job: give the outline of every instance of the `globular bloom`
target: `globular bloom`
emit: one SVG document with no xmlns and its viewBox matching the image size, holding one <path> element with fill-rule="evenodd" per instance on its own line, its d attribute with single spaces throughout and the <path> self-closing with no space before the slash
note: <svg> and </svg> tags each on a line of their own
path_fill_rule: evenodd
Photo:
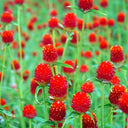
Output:
<svg viewBox="0 0 128 128">
<path fill-rule="evenodd" d="M 13 40 L 13 32 L 8 30 L 7 30 L 3 32 L 1 36 L 2 38 L 3 43 L 11 43 Z"/>
<path fill-rule="evenodd" d="M 65 34 L 61 34 L 60 37 L 62 43 L 65 44 L 66 40 L 67 40 L 67 36 Z"/>
<path fill-rule="evenodd" d="M 86 82 L 82 84 L 81 88 L 82 92 L 88 93 L 92 93 L 94 90 L 94 86 L 92 82 Z"/>
<path fill-rule="evenodd" d="M 80 72 L 83 73 L 88 72 L 88 66 L 83 64 L 83 65 L 80 66 Z"/>
<path fill-rule="evenodd" d="M 84 57 L 88 59 L 92 58 L 92 52 L 90 51 L 85 51 L 84 53 Z"/>
<path fill-rule="evenodd" d="M 60 100 L 63 101 L 66 99 L 67 91 L 67 86 L 68 88 L 67 84 L 66 77 L 64 77 L 60 75 L 55 75 L 51 80 L 50 82 L 49 91 L 48 90 L 50 97 L 49 98 L 54 101 Z"/>
<path fill-rule="evenodd" d="M 22 5 L 24 2 L 24 0 L 15 0 L 15 4 L 17 4 Z"/>
<path fill-rule="evenodd" d="M 114 85 L 121 83 L 120 82 L 120 78 L 116 77 L 118 76 L 113 76 L 112 81 L 111 79 L 111 84 Z"/>
<path fill-rule="evenodd" d="M 85 12 L 86 11 L 90 10 L 92 8 L 93 4 L 93 0 L 79 0 L 78 2 L 78 6 L 81 10 Z"/>
<path fill-rule="evenodd" d="M 55 17 L 53 17 L 49 19 L 48 24 L 49 28 L 53 29 L 58 27 L 58 19 Z"/>
<path fill-rule="evenodd" d="M 30 91 L 32 95 L 35 95 L 35 92 L 38 85 L 39 87 L 39 85 L 35 80 L 33 77 L 31 80 L 30 87 Z M 38 95 L 42 94 L 42 89 L 40 89 L 38 93 Z"/>
<path fill-rule="evenodd" d="M 20 65 L 18 60 L 14 60 L 9 64 L 11 65 L 11 69 L 14 70 L 15 69 L 18 73 L 20 69 Z"/>
<path fill-rule="evenodd" d="M 29 105 L 25 105 L 23 109 L 23 116 L 30 119 L 35 117 L 36 115 L 36 111 L 34 107 L 32 105 L 28 104 Z"/>
<path fill-rule="evenodd" d="M 108 48 L 108 42 L 104 39 L 103 39 L 99 42 L 100 48 L 100 49 L 104 50 Z"/>
<path fill-rule="evenodd" d="M 92 117 L 89 116 L 91 115 L 85 114 L 82 116 L 82 120 L 83 128 L 98 128 L 97 123 L 97 119 L 95 114 L 94 113 L 90 113 L 92 114 Z M 93 120 L 92 118 L 93 116 Z"/>
<path fill-rule="evenodd" d="M 50 66 L 49 66 L 46 64 L 41 63 L 36 67 L 35 72 L 34 79 L 35 79 L 37 83 L 43 86 L 47 85 L 50 81 L 52 76 L 52 74 Z"/>
<path fill-rule="evenodd" d="M 23 73 L 23 77 L 24 81 L 27 80 L 30 74 L 29 70 L 25 70 Z"/>
<path fill-rule="evenodd" d="M 43 38 L 42 41 L 42 42 L 44 46 L 48 44 L 53 44 L 52 37 L 50 34 L 46 33 L 47 34 L 44 34 L 42 38 Z"/>
<path fill-rule="evenodd" d="M 59 47 L 58 49 L 57 47 L 57 53 L 59 57 L 62 57 L 64 49 L 63 47 Z"/>
<path fill-rule="evenodd" d="M 68 1 L 64 1 L 63 6 L 64 4 L 64 9 L 71 9 L 67 6 L 70 6 L 72 4 Z"/>
<path fill-rule="evenodd" d="M 80 31 L 82 30 L 83 20 L 84 19 L 77 19 L 77 26 Z M 84 26 L 84 29 L 86 29 L 86 23 Z"/>
<path fill-rule="evenodd" d="M 63 68 L 63 72 L 68 75 L 72 75 L 75 71 L 75 66 L 72 60 L 66 60 L 64 63 L 71 66 L 72 68 L 65 67 L 61 67 Z"/>
<path fill-rule="evenodd" d="M 57 16 L 57 10 L 56 9 L 53 9 L 50 11 L 50 15 L 53 16 Z"/>
<path fill-rule="evenodd" d="M 73 96 L 72 101 L 72 105 L 71 106 L 74 110 L 78 112 L 83 113 L 89 110 L 90 106 L 90 101 L 89 97 L 86 93 L 82 92 L 78 92 L 74 95 Z"/>
<path fill-rule="evenodd" d="M 121 110 L 126 114 L 128 114 L 128 92 L 127 92 L 123 94 L 122 95 L 119 99 L 118 105 Z"/>
<path fill-rule="evenodd" d="M 65 104 L 61 101 L 56 101 L 52 103 L 50 109 L 49 116 L 52 121 L 60 121 L 64 120 L 64 118 L 66 114 L 66 108 Z"/>
<path fill-rule="evenodd" d="M 122 47 L 118 45 L 115 45 L 111 47 L 110 52 L 110 60 L 114 63 L 121 63 L 124 59 L 123 48 Z"/>
<path fill-rule="evenodd" d="M 100 2 L 100 6 L 104 8 L 106 8 L 108 5 L 108 0 L 101 0 Z"/>
<path fill-rule="evenodd" d="M 110 102 L 115 105 L 118 105 L 118 101 L 121 95 L 126 92 L 126 90 L 124 86 L 119 84 L 117 84 L 112 87 L 112 91 L 110 92 L 109 99 Z"/>
<path fill-rule="evenodd" d="M 21 50 L 20 52 L 20 50 L 17 52 L 18 58 L 22 58 L 23 59 L 25 55 L 25 54 L 24 50 Z"/>
<path fill-rule="evenodd" d="M 109 27 L 113 27 L 114 25 L 114 20 L 113 19 L 109 19 L 108 21 L 108 25 Z"/>
<path fill-rule="evenodd" d="M 52 44 L 47 44 L 49 45 L 44 46 L 42 53 L 43 53 L 43 58 L 44 62 L 49 63 L 55 63 L 57 61 L 58 57 L 57 52 L 55 48 Z"/>
<path fill-rule="evenodd" d="M 106 17 L 101 17 L 100 20 L 100 25 L 103 27 L 107 26 L 107 21 Z"/>
<path fill-rule="evenodd" d="M 77 23 L 77 18 L 75 14 L 73 13 L 68 13 L 64 16 L 63 23 L 63 24 L 66 30 L 72 30 L 76 27 Z"/>
<path fill-rule="evenodd" d="M 101 80 L 105 82 L 110 82 L 112 79 L 115 73 L 113 64 L 111 64 L 111 63 L 107 61 L 102 61 L 104 62 L 100 63 L 99 68 L 98 66 L 96 73 L 97 71 L 97 77 L 96 75 L 97 79 Z"/>
<path fill-rule="evenodd" d="M 117 18 L 117 22 L 120 23 L 124 23 L 125 18 L 125 14 L 123 12 L 119 12 Z"/>
<path fill-rule="evenodd" d="M 89 42 L 91 43 L 95 43 L 96 41 L 96 34 L 94 33 L 90 33 L 88 39 L 89 37 Z"/>
<path fill-rule="evenodd" d="M 1 18 L 1 22 L 8 23 L 10 23 L 11 22 L 13 18 L 12 17 L 12 13 L 8 11 L 4 11 L 6 12 L 2 13 Z"/>
<path fill-rule="evenodd" d="M 74 31 L 72 36 L 72 40 L 70 41 L 71 43 L 72 44 L 76 46 L 77 45 L 77 41 L 81 40 L 80 39 L 80 36 L 78 32 Z"/>
</svg>

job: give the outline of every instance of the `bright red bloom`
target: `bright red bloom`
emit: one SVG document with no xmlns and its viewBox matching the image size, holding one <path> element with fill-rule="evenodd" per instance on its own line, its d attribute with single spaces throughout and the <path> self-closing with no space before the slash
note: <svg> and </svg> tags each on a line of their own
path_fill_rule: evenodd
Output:
<svg viewBox="0 0 128 128">
<path fill-rule="evenodd" d="M 82 84 L 81 88 L 82 92 L 88 93 L 92 93 L 94 90 L 94 86 L 92 82 L 86 82 Z"/>
<path fill-rule="evenodd" d="M 100 23 L 99 25 L 99 20 L 94 20 L 92 24 L 92 27 L 95 28 L 99 27 Z"/>
<path fill-rule="evenodd" d="M 47 63 L 55 63 L 57 61 L 58 57 L 57 52 L 55 48 L 52 44 L 47 44 L 49 45 L 44 46 L 42 53 L 43 51 L 43 60 Z"/>
<path fill-rule="evenodd" d="M 104 62 L 100 63 L 99 67 L 97 69 L 97 77 L 96 75 L 97 79 L 109 82 L 111 81 L 115 73 L 113 64 L 111 64 L 111 63 L 107 61 L 102 61 Z"/>
<path fill-rule="evenodd" d="M 117 22 L 119 23 L 123 23 L 125 19 L 125 14 L 123 12 L 119 12 L 117 18 Z"/>
<path fill-rule="evenodd" d="M 32 95 L 35 95 L 35 92 L 38 85 L 39 87 L 39 85 L 35 80 L 33 77 L 31 80 L 30 91 Z M 38 95 L 42 94 L 42 89 L 40 89 L 38 93 Z"/>
<path fill-rule="evenodd" d="M 23 59 L 25 55 L 25 53 L 23 49 L 22 51 L 18 51 L 17 54 L 19 59 L 21 57 Z"/>
<path fill-rule="evenodd" d="M 78 112 L 83 113 L 89 110 L 90 106 L 90 101 L 89 97 L 86 93 L 82 92 L 78 92 L 74 95 L 73 96 L 72 101 L 72 105 L 71 106 L 74 110 Z"/>
<path fill-rule="evenodd" d="M 40 63 L 37 67 L 36 66 L 35 73 L 34 77 L 37 82 L 38 83 L 44 86 L 48 84 L 49 83 L 52 76 L 52 74 L 50 66 L 49 66 L 46 64 Z"/>
<path fill-rule="evenodd" d="M 23 79 L 26 80 L 27 80 L 30 74 L 29 70 L 25 70 L 23 73 Z"/>
<path fill-rule="evenodd" d="M 23 116 L 30 119 L 35 117 L 36 115 L 36 111 L 34 107 L 32 105 L 28 104 L 29 105 L 24 106 L 23 111 Z"/>
<path fill-rule="evenodd" d="M 13 33 L 14 32 L 10 31 L 7 30 L 3 32 L 1 36 L 2 38 L 3 43 L 11 43 L 13 40 Z"/>
<path fill-rule="evenodd" d="M 65 34 L 61 34 L 60 37 L 62 43 L 65 44 L 66 40 L 67 40 L 67 36 Z"/>
<path fill-rule="evenodd" d="M 15 0 L 15 3 L 21 5 L 24 3 L 24 0 Z"/>
<path fill-rule="evenodd" d="M 32 31 L 34 28 L 33 24 L 35 24 L 31 21 L 30 21 L 27 26 L 30 31 Z"/>
<path fill-rule="evenodd" d="M 107 21 L 106 17 L 101 17 L 100 20 L 100 25 L 103 27 L 107 26 Z"/>
<path fill-rule="evenodd" d="M 113 27 L 114 25 L 114 20 L 113 19 L 109 19 L 108 21 L 108 25 L 109 27 Z"/>
<path fill-rule="evenodd" d="M 74 45 L 76 45 L 77 44 L 77 40 L 80 41 L 80 36 L 79 33 L 75 31 L 73 32 L 73 35 L 72 35 L 72 40 L 69 41 Z M 78 39 L 77 38 L 78 38 Z"/>
<path fill-rule="evenodd" d="M 78 3 L 79 8 L 83 11 L 87 11 L 91 9 L 93 5 L 93 0 L 79 0 Z"/>
<path fill-rule="evenodd" d="M 115 85 L 120 83 L 120 78 L 116 77 L 118 76 L 113 76 L 112 80 L 111 81 L 112 85 Z"/>
<path fill-rule="evenodd" d="M 77 18 L 75 14 L 73 13 L 68 13 L 64 16 L 63 23 L 63 24 L 65 28 L 71 30 L 75 28 L 77 24 Z"/>
<path fill-rule="evenodd" d="M 101 51 L 96 50 L 95 53 L 96 56 L 99 56 L 100 52 Z"/>
<path fill-rule="evenodd" d="M 50 15 L 53 16 L 57 16 L 57 10 L 56 9 L 53 9 L 50 11 Z"/>
<path fill-rule="evenodd" d="M 66 108 L 65 104 L 61 101 L 56 101 L 52 103 L 50 109 L 49 118 L 50 116 L 51 120 L 56 121 L 62 121 L 64 118 L 66 114 Z"/>
<path fill-rule="evenodd" d="M 108 48 L 108 42 L 104 39 L 103 38 L 100 42 L 100 49 L 102 49 L 103 50 Z"/>
<path fill-rule="evenodd" d="M 95 43 L 96 41 L 96 34 L 94 33 L 90 33 L 89 36 L 89 42 L 91 43 Z"/>
<path fill-rule="evenodd" d="M 44 46 L 48 44 L 53 44 L 52 40 L 52 36 L 50 34 L 46 33 L 47 34 L 44 34 L 42 38 L 43 38 L 42 41 L 42 42 Z"/>
<path fill-rule="evenodd" d="M 60 47 L 56 49 L 57 51 L 58 56 L 61 57 L 62 57 L 64 49 L 63 47 Z"/>
<path fill-rule="evenodd" d="M 90 51 L 85 51 L 84 56 L 85 57 L 89 59 L 92 58 L 92 52 Z"/>
<path fill-rule="evenodd" d="M 74 73 L 75 71 L 75 66 L 72 60 L 67 60 L 63 63 L 70 65 L 72 68 L 65 67 L 61 67 L 63 68 L 63 72 L 68 75 L 70 75 Z"/>
<path fill-rule="evenodd" d="M 120 109 L 126 114 L 128 114 L 128 92 L 124 93 L 119 99 L 119 100 L 118 104 Z"/>
<path fill-rule="evenodd" d="M 108 5 L 108 0 L 101 0 L 100 2 L 100 6 L 104 8 L 106 8 Z"/>
<path fill-rule="evenodd" d="M 13 60 L 10 64 L 11 66 L 12 71 L 13 70 L 13 66 L 14 64 L 14 69 L 17 71 L 21 70 L 20 69 L 20 65 L 18 61 L 19 60 Z"/>
<path fill-rule="evenodd" d="M 124 59 L 123 51 L 122 47 L 118 45 L 115 45 L 111 47 L 110 52 L 111 55 L 110 56 L 111 61 L 114 63 L 119 63 L 123 61 Z"/>
<path fill-rule="evenodd" d="M 8 12 L 10 11 L 5 11 L 1 16 L 1 22 L 8 23 L 10 23 L 12 20 L 12 13 Z"/>
<path fill-rule="evenodd" d="M 50 18 L 48 22 L 48 26 L 52 29 L 59 27 L 58 26 L 58 19 L 55 17 L 51 17 L 53 18 Z"/>
<path fill-rule="evenodd" d="M 0 101 L 0 105 L 2 105 L 2 106 L 6 104 L 6 103 L 5 99 L 1 98 Z"/>
<path fill-rule="evenodd" d="M 88 66 L 86 65 L 81 65 L 80 68 L 80 72 L 83 73 L 88 72 Z"/>
<path fill-rule="evenodd" d="M 67 91 L 67 89 L 68 85 L 67 87 L 66 77 L 64 77 L 60 75 L 58 75 L 54 76 L 51 80 L 50 83 L 49 92 L 48 90 L 50 97 L 50 99 L 56 101 L 57 100 L 61 100 L 62 101 L 66 99 Z"/>
<path fill-rule="evenodd" d="M 91 113 L 93 118 L 93 120 L 90 116 L 90 115 L 86 114 L 85 113 L 82 117 L 83 128 L 98 128 L 97 125 L 97 119 L 95 114 L 93 113 Z"/>
<path fill-rule="evenodd" d="M 82 30 L 83 20 L 84 19 L 77 19 L 77 26 L 79 30 Z M 86 29 L 86 23 L 84 26 L 84 29 Z"/>
<path fill-rule="evenodd" d="M 71 5 L 69 1 L 64 1 L 64 9 L 69 9 L 71 8 L 67 7 Z"/>
</svg>

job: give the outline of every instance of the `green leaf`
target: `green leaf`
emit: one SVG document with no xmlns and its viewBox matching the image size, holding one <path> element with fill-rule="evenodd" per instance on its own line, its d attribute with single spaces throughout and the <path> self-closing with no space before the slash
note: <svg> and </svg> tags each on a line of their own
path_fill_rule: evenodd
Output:
<svg viewBox="0 0 128 128">
<path fill-rule="evenodd" d="M 62 28 L 64 28 L 64 26 L 63 25 L 59 23 L 58 25 Z"/>
<path fill-rule="evenodd" d="M 11 117 L 12 115 L 12 113 L 8 111 L 7 111 L 4 109 L 0 109 L 0 113 L 2 113 L 7 114 L 5 115 Z"/>
<path fill-rule="evenodd" d="M 102 12 L 98 10 L 94 10 L 92 9 L 89 11 L 87 12 L 92 12 L 97 13 L 102 15 L 107 16 L 107 14 Z"/>
<path fill-rule="evenodd" d="M 73 68 L 71 65 L 65 64 L 61 62 L 56 62 L 55 65 L 57 65 L 69 68 Z"/>
<path fill-rule="evenodd" d="M 42 102 L 39 102 L 38 99 L 38 93 L 41 88 L 42 90 L 42 86 L 37 86 L 35 94 L 35 101 L 40 104 L 42 104 Z"/>
</svg>

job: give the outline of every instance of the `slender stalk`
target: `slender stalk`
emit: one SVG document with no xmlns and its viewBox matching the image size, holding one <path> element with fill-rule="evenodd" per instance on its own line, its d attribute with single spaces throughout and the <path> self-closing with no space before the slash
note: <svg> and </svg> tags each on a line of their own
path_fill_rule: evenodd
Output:
<svg viewBox="0 0 128 128">
<path fill-rule="evenodd" d="M 29 121 L 29 128 L 32 128 L 32 122 L 30 118 Z"/>
<path fill-rule="evenodd" d="M 110 120 L 110 124 L 113 125 L 113 107 L 111 107 L 111 115 Z"/>
<path fill-rule="evenodd" d="M 53 45 L 55 48 L 55 30 L 53 28 L 52 33 Z"/>
<path fill-rule="evenodd" d="M 80 128 L 83 128 L 82 123 L 82 115 L 84 114 L 80 114 Z"/>
<path fill-rule="evenodd" d="M 123 112 L 123 128 L 125 128 L 126 123 L 125 125 L 126 120 L 125 122 L 126 118 L 126 116 Z"/>
<path fill-rule="evenodd" d="M 104 128 L 104 84 L 102 82 L 101 87 L 101 128 Z"/>
<path fill-rule="evenodd" d="M 58 123 L 56 123 L 55 128 L 58 128 Z"/>
<path fill-rule="evenodd" d="M 127 117 L 127 128 L 128 128 L 128 115 Z"/>
<path fill-rule="evenodd" d="M 4 48 L 4 53 L 2 66 L 2 73 L 0 85 L 0 98 L 1 100 L 2 91 L 2 87 L 4 75 L 4 70 L 5 66 L 4 68 L 5 64 L 6 54 L 6 46 L 7 48 L 6 44 Z"/>
</svg>

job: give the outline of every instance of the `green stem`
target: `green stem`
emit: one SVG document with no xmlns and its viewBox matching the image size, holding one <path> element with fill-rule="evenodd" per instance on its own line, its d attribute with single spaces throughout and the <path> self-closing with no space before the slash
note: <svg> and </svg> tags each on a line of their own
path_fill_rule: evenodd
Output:
<svg viewBox="0 0 128 128">
<path fill-rule="evenodd" d="M 101 128 L 104 128 L 104 84 L 102 82 L 101 87 Z"/>
<path fill-rule="evenodd" d="M 58 128 L 58 123 L 56 123 L 55 128 Z"/>
<path fill-rule="evenodd" d="M 128 115 L 127 117 L 127 128 L 128 128 Z"/>
<path fill-rule="evenodd" d="M 6 48 L 7 46 L 5 44 L 4 51 L 4 56 L 2 66 L 2 73 L 0 85 L 0 98 L 1 100 L 2 91 L 2 87 L 4 75 L 4 70 L 5 66 L 4 68 L 5 64 L 6 54 Z"/>
<path fill-rule="evenodd" d="M 80 128 L 83 128 L 82 123 L 82 118 L 83 114 L 80 114 Z"/>
<path fill-rule="evenodd" d="M 50 65 L 53 77 L 54 76 L 55 76 L 54 70 L 52 65 Z"/>
<path fill-rule="evenodd" d="M 53 45 L 55 48 L 55 30 L 53 28 L 52 33 Z"/>
<path fill-rule="evenodd" d="M 29 121 L 29 128 L 32 128 L 32 122 L 30 118 Z"/>
<path fill-rule="evenodd" d="M 113 125 L 113 107 L 111 107 L 111 115 L 110 120 L 110 124 Z"/>
<path fill-rule="evenodd" d="M 123 128 L 125 128 L 126 123 L 125 125 L 126 120 L 125 122 L 126 118 L 126 116 L 123 112 Z"/>
</svg>

